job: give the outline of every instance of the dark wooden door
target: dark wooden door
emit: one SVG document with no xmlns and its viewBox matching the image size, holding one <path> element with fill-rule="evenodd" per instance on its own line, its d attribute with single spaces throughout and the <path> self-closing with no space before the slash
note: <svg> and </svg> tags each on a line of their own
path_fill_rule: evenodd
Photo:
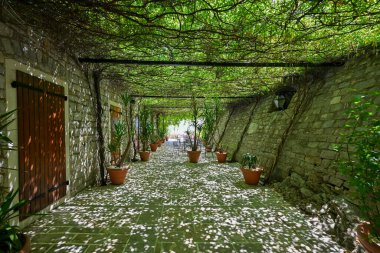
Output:
<svg viewBox="0 0 380 253">
<path fill-rule="evenodd" d="M 29 200 L 30 202 L 21 212 L 21 218 L 25 218 L 27 214 L 34 213 L 42 209 L 66 195 L 66 187 L 68 183 L 66 180 L 66 169 L 64 105 L 65 98 L 63 87 L 43 80 L 17 70 L 16 81 L 12 85 L 17 88 L 18 124 L 19 166 L 19 176 L 20 198 Z"/>
</svg>

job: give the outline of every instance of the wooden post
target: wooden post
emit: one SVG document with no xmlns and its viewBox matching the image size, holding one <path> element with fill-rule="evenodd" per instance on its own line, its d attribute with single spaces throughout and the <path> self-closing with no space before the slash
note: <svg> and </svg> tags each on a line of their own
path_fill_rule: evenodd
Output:
<svg viewBox="0 0 380 253">
<path fill-rule="evenodd" d="M 103 131 L 102 126 L 102 118 L 103 114 L 101 96 L 100 88 L 101 72 L 100 70 L 94 70 L 93 73 L 93 83 L 95 92 L 96 102 L 96 109 L 95 107 L 96 115 L 96 124 L 98 148 L 99 164 L 101 183 L 102 186 L 106 185 L 105 166 L 105 147 Z"/>
</svg>

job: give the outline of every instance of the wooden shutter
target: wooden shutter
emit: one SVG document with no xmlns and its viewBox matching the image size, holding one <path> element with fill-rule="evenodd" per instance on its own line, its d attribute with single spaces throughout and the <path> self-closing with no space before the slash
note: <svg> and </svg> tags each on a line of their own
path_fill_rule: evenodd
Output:
<svg viewBox="0 0 380 253">
<path fill-rule="evenodd" d="M 64 103 L 65 99 L 63 87 L 43 80 L 17 70 L 16 77 L 16 82 L 11 83 L 13 87 L 17 88 L 18 123 L 19 175 L 20 199 L 26 199 L 31 202 L 21 211 L 21 219 L 26 217 L 27 214 L 39 211 L 66 195 L 66 187 L 68 183 L 66 180 L 65 136 Z"/>
</svg>

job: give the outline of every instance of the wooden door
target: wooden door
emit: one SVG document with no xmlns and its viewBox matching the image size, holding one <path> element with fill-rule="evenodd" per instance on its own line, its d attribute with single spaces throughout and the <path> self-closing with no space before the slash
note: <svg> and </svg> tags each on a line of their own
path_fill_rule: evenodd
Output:
<svg viewBox="0 0 380 253">
<path fill-rule="evenodd" d="M 63 87 L 43 80 L 17 70 L 16 77 L 16 82 L 11 83 L 17 90 L 18 124 L 19 176 L 20 199 L 26 199 L 31 202 L 21 211 L 21 219 L 26 218 L 28 214 L 39 211 L 66 195 L 66 187 L 68 183 L 66 179 L 65 127 L 64 114 L 64 103 L 65 99 Z"/>
</svg>

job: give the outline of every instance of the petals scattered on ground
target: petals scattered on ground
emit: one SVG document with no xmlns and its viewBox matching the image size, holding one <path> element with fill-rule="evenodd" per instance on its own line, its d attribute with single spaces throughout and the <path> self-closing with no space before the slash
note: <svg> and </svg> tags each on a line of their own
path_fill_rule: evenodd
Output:
<svg viewBox="0 0 380 253">
<path fill-rule="evenodd" d="M 151 161 L 133 163 L 125 184 L 120 186 L 93 187 L 82 192 L 29 227 L 25 231 L 31 235 L 33 252 L 214 252 L 343 252 L 342 248 L 329 236 L 315 226 L 315 222 L 287 203 L 278 193 L 267 187 L 252 187 L 245 185 L 237 164 L 218 164 L 211 153 L 202 153 L 200 164 L 189 164 L 183 148 L 175 148 L 171 143 L 167 143 L 153 155 Z"/>
</svg>

